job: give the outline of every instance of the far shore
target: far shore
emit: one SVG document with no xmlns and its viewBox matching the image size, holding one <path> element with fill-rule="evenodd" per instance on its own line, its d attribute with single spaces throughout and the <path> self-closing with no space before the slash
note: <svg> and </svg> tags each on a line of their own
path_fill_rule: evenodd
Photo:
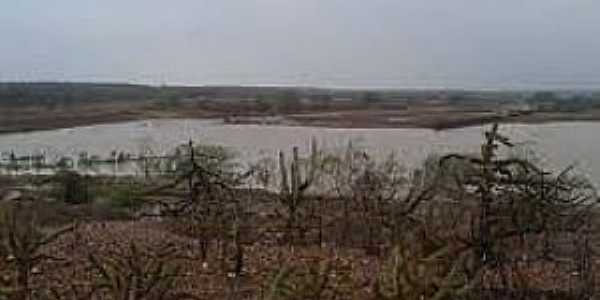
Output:
<svg viewBox="0 0 600 300">
<path fill-rule="evenodd" d="M 332 128 L 423 128 L 435 130 L 442 130 L 475 126 L 492 123 L 519 123 L 530 124 L 567 121 L 600 121 L 600 91 L 572 91 L 568 90 L 538 91 L 426 90 L 412 89 L 372 90 L 296 87 L 194 86 L 151 86 L 124 84 L 73 83 L 32 83 L 0 83 L 0 134 L 47 130 L 152 119 L 219 119 L 228 124 L 260 124 L 276 126 L 302 126 Z"/>
<path fill-rule="evenodd" d="M 76 111 L 72 109 L 66 109 L 59 111 L 25 110 L 0 113 L 0 134 L 18 133 L 59 129 L 153 119 L 215 119 L 222 120 L 224 124 L 243 124 L 280 126 L 300 126 L 334 128 L 418 128 L 438 130 L 444 130 L 483 125 L 496 122 L 501 123 L 511 123 L 534 124 L 553 122 L 578 121 L 600 121 L 600 110 L 592 110 L 580 113 L 551 112 L 553 113 L 533 112 L 522 114 L 504 115 L 490 111 L 469 111 L 459 110 L 451 107 L 423 108 L 411 110 L 402 109 L 377 108 L 357 109 L 298 112 L 274 114 L 262 114 L 251 112 L 245 113 L 239 112 L 225 112 L 201 110 L 174 109 L 161 111 L 141 107 L 121 107 L 117 105 L 113 107 L 90 107 L 80 108 Z"/>
</svg>

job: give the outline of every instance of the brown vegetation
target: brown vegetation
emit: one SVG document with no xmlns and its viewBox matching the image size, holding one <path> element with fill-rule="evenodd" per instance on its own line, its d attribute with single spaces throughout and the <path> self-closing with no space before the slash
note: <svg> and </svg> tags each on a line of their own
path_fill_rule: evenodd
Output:
<svg viewBox="0 0 600 300">
<path fill-rule="evenodd" d="M 10 87 L 3 92 L 0 85 L 0 119 L 0 133 L 42 130 L 159 118 L 210 118 L 223 119 L 226 123 L 243 124 L 263 124 L 330 127 L 335 128 L 429 128 L 438 130 L 486 124 L 494 122 L 509 123 L 537 123 L 555 121 L 596 121 L 600 119 L 600 108 L 592 99 L 571 109 L 571 102 L 554 99 L 548 104 L 544 97 L 534 98 L 537 103 L 541 103 L 538 108 L 523 110 L 512 108 L 520 100 L 525 96 L 508 92 L 471 95 L 467 92 L 453 94 L 445 91 L 382 91 L 378 93 L 346 90 L 311 90 L 276 88 L 209 87 L 187 88 L 169 88 L 131 87 L 123 92 L 110 92 L 110 88 L 98 96 L 95 92 L 84 89 L 75 95 L 69 94 L 69 87 L 63 92 L 58 84 L 58 95 L 49 95 L 43 90 L 38 94 L 19 96 L 22 91 L 11 92 Z"/>
<path fill-rule="evenodd" d="M 494 125 L 487 133 L 478 156 L 454 154 L 428 160 L 421 169 L 408 173 L 392 158 L 379 162 L 349 146 L 345 154 L 321 153 L 314 142 L 310 156 L 302 157 L 294 149 L 290 160 L 282 152 L 278 167 L 272 171 L 256 167 L 244 173 L 229 165 L 222 153 L 190 143 L 179 148 L 176 174 L 146 181 L 136 199 L 145 204 L 123 220 L 80 218 L 77 226 L 47 234 L 50 225 L 33 223 L 19 211 L 42 212 L 45 201 L 34 197 L 1 207 L 7 216 L 1 232 L 0 263 L 0 299 L 243 299 L 553 299 L 592 299 L 596 294 L 594 235 L 598 233 L 594 221 L 597 199 L 592 187 L 567 171 L 555 174 L 519 157 L 500 157 L 497 148 L 513 146 Z M 269 181 L 269 172 L 277 172 L 279 180 Z M 247 186 L 253 181 L 262 182 L 263 187 Z"/>
</svg>

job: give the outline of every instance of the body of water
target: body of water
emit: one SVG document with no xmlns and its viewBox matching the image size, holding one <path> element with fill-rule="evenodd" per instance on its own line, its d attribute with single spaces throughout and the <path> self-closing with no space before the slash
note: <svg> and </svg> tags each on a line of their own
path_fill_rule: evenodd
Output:
<svg viewBox="0 0 600 300">
<path fill-rule="evenodd" d="M 45 154 L 51 161 L 63 156 L 76 157 L 82 152 L 108 159 L 111 152 L 166 154 L 177 145 L 187 142 L 190 138 L 199 143 L 224 145 L 236 153 L 241 162 L 251 162 L 263 157 L 275 158 L 279 150 L 291 151 L 292 146 L 297 146 L 304 152 L 308 151 L 311 138 L 315 137 L 320 147 L 332 151 L 342 151 L 351 140 L 355 147 L 364 149 L 377 158 L 393 152 L 409 168 L 417 167 L 428 155 L 452 152 L 477 152 L 483 140 L 483 131 L 490 126 L 480 126 L 441 131 L 425 129 L 346 129 L 249 125 L 231 125 L 213 120 L 169 120 L 152 120 L 99 125 L 56 130 L 0 135 L 0 153 L 14 153 L 19 156 Z M 575 165 L 577 172 L 592 178 L 594 182 L 600 182 L 600 123 L 590 122 L 564 122 L 556 123 L 523 125 L 519 124 L 501 125 L 500 131 L 518 145 L 517 149 L 526 156 L 534 149 L 537 157 L 545 166 L 557 169 Z"/>
</svg>

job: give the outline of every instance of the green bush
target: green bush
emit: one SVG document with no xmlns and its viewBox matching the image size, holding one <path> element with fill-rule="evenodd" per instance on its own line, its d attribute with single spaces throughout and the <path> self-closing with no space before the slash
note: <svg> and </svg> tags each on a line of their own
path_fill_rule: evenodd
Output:
<svg viewBox="0 0 600 300">
<path fill-rule="evenodd" d="M 137 209 L 141 207 L 142 201 L 138 198 L 137 194 L 131 186 L 127 186 L 125 187 L 115 187 L 111 189 L 109 196 L 109 200 L 112 207 L 125 209 L 126 208 L 133 209 Z"/>
<path fill-rule="evenodd" d="M 54 176 L 53 180 L 55 183 L 55 188 L 53 191 L 53 196 L 59 200 L 69 204 L 81 204 L 90 202 L 91 199 L 88 187 L 88 179 L 86 176 L 82 176 L 75 172 L 71 171 L 60 171 Z"/>
</svg>

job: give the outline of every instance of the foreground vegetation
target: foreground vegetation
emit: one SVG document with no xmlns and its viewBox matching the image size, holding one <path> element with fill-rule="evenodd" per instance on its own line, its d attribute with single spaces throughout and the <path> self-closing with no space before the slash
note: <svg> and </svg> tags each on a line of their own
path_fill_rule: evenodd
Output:
<svg viewBox="0 0 600 300">
<path fill-rule="evenodd" d="M 3 190 L 20 187 L 19 193 L 2 202 L 0 236 L 0 299 L 374 299 L 593 299 L 596 295 L 597 192 L 569 169 L 556 173 L 511 153 L 512 143 L 494 126 L 487 132 L 478 155 L 454 154 L 429 158 L 419 170 L 406 171 L 393 156 L 380 161 L 349 145 L 344 153 L 323 153 L 313 141 L 310 153 L 302 157 L 296 147 L 248 167 L 236 166 L 222 149 L 189 144 L 178 147 L 174 173 L 139 178 L 91 178 L 68 172 L 46 177 L 4 177 L 0 183 Z"/>
</svg>

